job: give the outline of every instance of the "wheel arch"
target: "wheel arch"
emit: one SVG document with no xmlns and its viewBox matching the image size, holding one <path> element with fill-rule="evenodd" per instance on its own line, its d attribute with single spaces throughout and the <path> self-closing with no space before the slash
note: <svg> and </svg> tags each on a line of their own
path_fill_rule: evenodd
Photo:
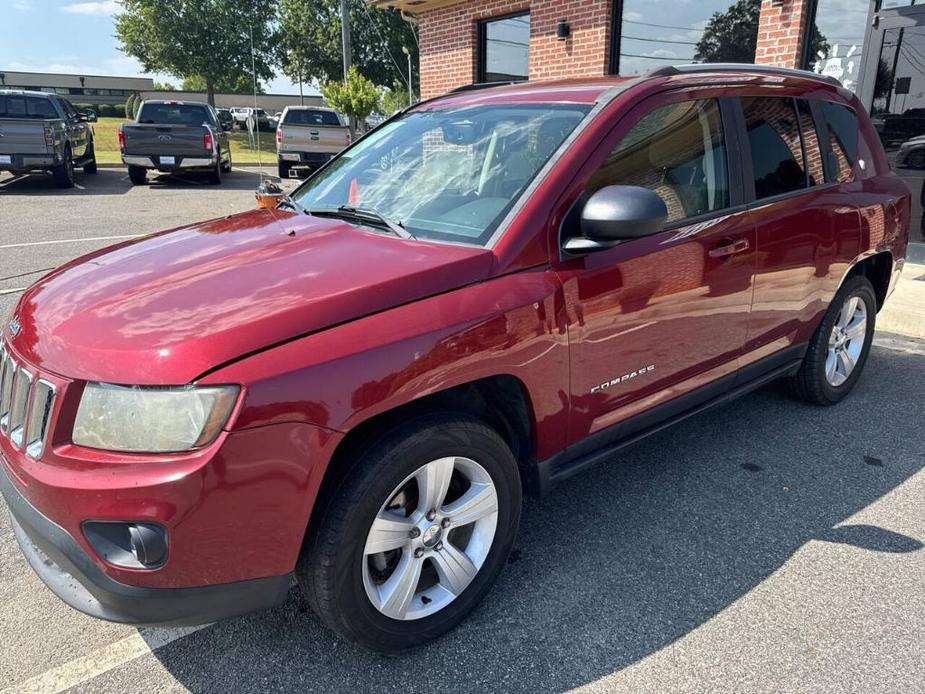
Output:
<svg viewBox="0 0 925 694">
<path fill-rule="evenodd" d="M 419 398 L 367 418 L 350 429 L 336 447 L 327 466 L 308 521 L 306 536 L 310 538 L 313 528 L 323 516 L 327 505 L 336 495 L 336 490 L 342 481 L 347 478 L 361 450 L 373 445 L 396 426 L 424 416 L 439 413 L 463 414 L 476 418 L 497 431 L 511 449 L 520 469 L 521 477 L 528 485 L 533 476 L 530 472 L 535 469 L 536 427 L 534 412 L 526 386 L 518 377 L 507 374 L 500 374 L 454 386 Z"/>
<path fill-rule="evenodd" d="M 886 300 L 890 284 L 894 262 L 892 252 L 885 250 L 868 256 L 855 263 L 850 269 L 844 278 L 842 284 L 854 276 L 861 276 L 867 278 L 873 286 L 877 300 L 877 312 L 881 310 Z"/>
</svg>

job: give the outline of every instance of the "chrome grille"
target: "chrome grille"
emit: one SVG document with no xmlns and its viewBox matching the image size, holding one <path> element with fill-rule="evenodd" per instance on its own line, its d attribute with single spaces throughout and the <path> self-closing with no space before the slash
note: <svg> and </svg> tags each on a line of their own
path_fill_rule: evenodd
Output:
<svg viewBox="0 0 925 694">
<path fill-rule="evenodd" d="M 24 366 L 17 363 L 6 349 L 0 344 L 0 435 L 8 437 L 17 449 L 25 449 L 29 457 L 38 458 L 43 454 L 49 430 L 56 393 L 55 385 L 38 377 Z"/>
</svg>

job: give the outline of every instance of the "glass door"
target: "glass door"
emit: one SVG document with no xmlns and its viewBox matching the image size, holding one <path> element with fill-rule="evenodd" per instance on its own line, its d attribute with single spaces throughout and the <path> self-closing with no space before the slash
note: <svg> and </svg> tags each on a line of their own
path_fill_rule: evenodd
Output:
<svg viewBox="0 0 925 694">
<path fill-rule="evenodd" d="M 884 145 L 894 171 L 906 181 L 913 193 L 912 241 L 921 241 L 925 232 L 923 227 L 922 204 L 925 182 L 925 6 L 910 6 L 899 9 L 884 9 L 876 14 L 868 45 L 870 49 L 866 53 L 860 97 L 869 110 L 874 124 Z"/>
</svg>

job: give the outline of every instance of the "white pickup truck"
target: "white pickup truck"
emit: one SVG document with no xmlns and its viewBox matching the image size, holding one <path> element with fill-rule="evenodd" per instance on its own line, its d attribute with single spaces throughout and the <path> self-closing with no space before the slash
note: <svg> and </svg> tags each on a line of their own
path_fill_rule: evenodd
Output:
<svg viewBox="0 0 925 694">
<path fill-rule="evenodd" d="M 276 133 L 278 160 L 278 171 L 281 178 L 288 178 L 293 169 L 306 170 L 316 168 L 324 164 L 351 142 L 350 130 L 335 110 L 326 108 L 303 106 L 288 106 L 283 112 Z"/>
</svg>

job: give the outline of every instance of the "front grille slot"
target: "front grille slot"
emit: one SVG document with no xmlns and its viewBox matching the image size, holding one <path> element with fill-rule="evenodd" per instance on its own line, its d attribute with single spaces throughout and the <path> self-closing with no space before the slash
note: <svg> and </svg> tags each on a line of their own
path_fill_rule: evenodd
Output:
<svg viewBox="0 0 925 694">
<path fill-rule="evenodd" d="M 0 431 L 4 432 L 8 430 L 8 419 L 12 394 L 13 378 L 15 371 L 15 366 L 9 354 L 0 346 Z"/>
<path fill-rule="evenodd" d="M 25 420 L 29 397 L 33 379 L 32 375 L 20 366 L 15 373 L 13 384 L 13 390 L 8 423 L 10 437 L 16 447 L 21 449 L 24 436 Z"/>
<path fill-rule="evenodd" d="M 18 364 L 4 347 L 0 344 L 0 434 L 8 437 L 16 448 L 25 450 L 30 457 L 38 459 L 44 451 L 49 432 L 56 393 L 56 389 L 53 384 L 32 374 L 24 367 Z"/>
</svg>

